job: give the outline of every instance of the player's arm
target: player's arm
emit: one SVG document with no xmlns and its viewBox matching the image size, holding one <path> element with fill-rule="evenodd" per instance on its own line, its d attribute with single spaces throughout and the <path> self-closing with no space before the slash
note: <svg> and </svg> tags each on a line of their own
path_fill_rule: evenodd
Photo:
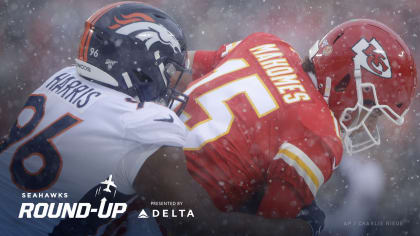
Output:
<svg viewBox="0 0 420 236">
<path fill-rule="evenodd" d="M 178 209 L 191 209 L 194 214 L 195 218 L 179 217 L 174 219 L 166 218 L 161 218 L 163 224 L 170 229 L 177 233 L 188 233 L 188 235 L 241 235 L 245 234 L 250 235 L 311 235 L 311 230 L 308 224 L 302 220 L 294 219 L 268 219 L 258 216 L 239 213 L 225 213 L 218 210 L 214 205 L 205 190 L 196 182 L 192 179 L 187 170 L 185 157 L 182 148 L 178 147 L 167 147 L 162 147 L 147 159 L 135 178 L 134 187 L 141 197 L 145 198 L 147 202 L 154 201 L 174 201 L 184 203 Z M 157 209 L 156 205 L 150 208 Z"/>
<path fill-rule="evenodd" d="M 278 217 L 282 218 L 295 217 L 303 207 L 311 204 L 314 200 L 318 190 L 330 177 L 333 171 L 333 164 L 334 156 L 327 146 L 323 143 L 320 137 L 310 136 L 298 140 L 287 142 L 281 145 L 268 170 L 268 182 L 264 197 L 260 205 L 260 213 L 267 217 Z M 306 142 L 303 140 L 312 140 L 310 145 Z"/>
<path fill-rule="evenodd" d="M 188 51 L 188 61 L 189 61 L 187 70 L 182 75 L 182 79 L 177 82 L 177 86 L 183 90 L 188 87 L 191 82 L 200 78 L 204 75 L 211 71 L 215 66 L 218 51 L 207 51 L 202 50 L 198 51 Z M 176 75 L 175 78 L 179 78 Z"/>
<path fill-rule="evenodd" d="M 209 72 L 215 67 L 218 56 L 219 58 L 217 51 L 203 50 L 199 50 L 197 51 L 189 51 L 188 54 L 192 76 L 192 80 L 195 80 L 201 77 Z"/>
<path fill-rule="evenodd" d="M 192 81 L 200 78 L 214 69 L 221 60 L 242 41 L 238 41 L 230 44 L 223 45 L 217 50 L 206 50 L 188 51 L 188 57 L 190 64 L 190 69 L 192 72 Z"/>
<path fill-rule="evenodd" d="M 305 140 L 313 140 L 309 146 L 308 141 L 300 140 L 296 140 L 293 142 L 288 142 L 281 145 L 270 166 L 268 172 L 268 179 L 264 197 L 259 206 L 259 214 L 272 218 L 293 218 L 299 215 L 303 219 L 307 220 L 318 234 L 323 227 L 323 223 L 325 216 L 321 210 L 317 207 L 314 201 L 317 192 L 323 183 L 329 179 L 332 173 L 334 156 L 326 144 L 323 143 L 319 137 L 310 136 Z M 302 209 L 310 210 L 314 212 L 312 216 L 302 215 Z"/>
</svg>

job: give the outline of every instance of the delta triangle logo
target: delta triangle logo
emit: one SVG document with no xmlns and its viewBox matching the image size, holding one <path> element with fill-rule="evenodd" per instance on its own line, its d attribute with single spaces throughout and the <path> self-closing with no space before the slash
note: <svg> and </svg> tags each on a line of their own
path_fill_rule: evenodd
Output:
<svg viewBox="0 0 420 236">
<path fill-rule="evenodd" d="M 142 219 L 148 218 L 149 218 L 149 217 L 145 211 L 143 208 L 138 216 L 138 218 L 144 218 Z"/>
</svg>

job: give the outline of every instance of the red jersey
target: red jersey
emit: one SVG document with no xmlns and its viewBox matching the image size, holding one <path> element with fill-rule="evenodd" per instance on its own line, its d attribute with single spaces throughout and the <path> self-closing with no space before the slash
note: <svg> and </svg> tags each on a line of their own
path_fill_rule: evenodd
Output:
<svg viewBox="0 0 420 236">
<path fill-rule="evenodd" d="M 301 66 L 301 59 L 292 47 L 272 34 L 255 33 L 235 45 L 221 48 L 218 53 L 198 53 L 194 67 L 199 70 L 214 69 L 202 77 L 193 81 L 185 92 L 189 97 L 189 102 L 181 117 L 190 131 L 187 137 L 185 152 L 187 159 L 187 166 L 191 174 L 207 191 L 218 208 L 225 211 L 238 211 L 248 206 L 255 196 L 260 196 L 256 207 L 257 213 L 266 217 L 295 217 L 302 207 L 312 202 L 320 186 L 327 181 L 341 160 L 342 148 L 337 122 L 325 101 Z M 195 75 L 208 71 L 194 71 Z"/>
</svg>

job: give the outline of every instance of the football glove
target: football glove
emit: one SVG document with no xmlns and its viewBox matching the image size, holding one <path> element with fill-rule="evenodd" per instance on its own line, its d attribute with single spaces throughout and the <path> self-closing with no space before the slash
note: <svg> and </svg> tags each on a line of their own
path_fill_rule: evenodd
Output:
<svg viewBox="0 0 420 236">
<path fill-rule="evenodd" d="M 312 236 L 319 236 L 324 227 L 324 222 L 326 217 L 324 212 L 319 208 L 314 200 L 310 205 L 305 207 L 301 210 L 296 218 L 301 219 L 305 221 L 311 226 L 312 232 Z"/>
</svg>

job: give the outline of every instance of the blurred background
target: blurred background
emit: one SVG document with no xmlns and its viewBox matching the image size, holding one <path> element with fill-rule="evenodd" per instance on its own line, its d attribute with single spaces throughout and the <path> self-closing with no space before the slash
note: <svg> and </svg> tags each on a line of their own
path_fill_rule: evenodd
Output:
<svg viewBox="0 0 420 236">
<path fill-rule="evenodd" d="M 310 46 L 335 26 L 347 20 L 355 18 L 369 18 L 381 21 L 398 33 L 409 46 L 415 56 L 416 64 L 420 66 L 420 0 L 372 0 L 368 1 L 356 0 L 229 0 L 160 0 L 150 1 L 143 1 L 149 3 L 166 11 L 176 19 L 184 29 L 190 50 L 199 49 L 216 49 L 222 44 L 239 40 L 254 32 L 261 31 L 275 34 L 291 44 L 304 58 Z M 420 110 L 418 94 L 402 128 L 388 124 L 382 126 L 383 138 L 381 147 L 355 156 L 345 156 L 342 164 L 328 183 L 323 186 L 318 194 L 319 205 L 327 212 L 327 225 L 322 235 L 419 235 L 420 229 L 420 140 L 416 138 L 420 132 Z M 50 0 L 36 1 L 14 0 L 0 0 L 0 135 L 5 135 L 25 101 L 27 95 L 55 72 L 62 68 L 73 64 L 85 20 L 98 8 L 115 1 L 103 0 Z"/>
</svg>

